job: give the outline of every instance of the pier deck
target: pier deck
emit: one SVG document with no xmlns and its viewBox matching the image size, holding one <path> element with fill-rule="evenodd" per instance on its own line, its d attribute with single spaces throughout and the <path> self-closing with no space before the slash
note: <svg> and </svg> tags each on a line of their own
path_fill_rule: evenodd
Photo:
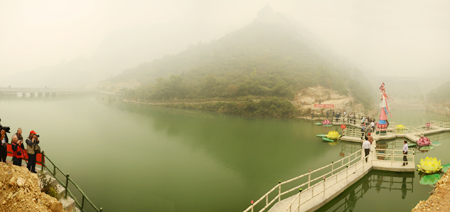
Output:
<svg viewBox="0 0 450 212">
<path fill-rule="evenodd" d="M 386 132 L 373 132 L 374 141 L 371 146 L 371 152 L 365 159 L 363 150 L 359 149 L 347 156 L 330 164 L 286 181 L 281 182 L 247 208 L 244 212 L 262 211 L 277 212 L 288 212 L 313 211 L 318 209 L 330 201 L 363 177 L 372 170 L 380 170 L 394 172 L 415 172 L 415 149 L 410 150 L 406 156 L 408 160 L 408 165 L 402 167 L 404 155 L 402 149 L 383 149 L 377 148 L 377 141 L 399 138 L 405 138 L 413 142 L 426 135 L 450 131 L 450 122 L 440 122 L 432 121 L 423 126 L 411 127 L 407 127 L 403 130 L 396 130 L 394 126 L 386 129 Z M 358 124 L 335 121 L 333 125 L 343 124 L 352 126 L 355 128 L 346 128 L 345 133 L 341 140 L 356 142 L 362 142 L 361 138 L 364 134 L 360 130 Z"/>
</svg>

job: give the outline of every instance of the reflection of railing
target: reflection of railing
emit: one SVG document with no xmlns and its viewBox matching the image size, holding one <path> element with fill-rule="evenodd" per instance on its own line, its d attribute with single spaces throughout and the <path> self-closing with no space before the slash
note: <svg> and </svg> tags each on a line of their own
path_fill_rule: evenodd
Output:
<svg viewBox="0 0 450 212">
<path fill-rule="evenodd" d="M 405 193 L 401 195 L 406 195 L 406 192 L 410 191 L 413 192 L 414 190 L 414 182 L 413 177 L 402 177 L 392 176 L 374 175 L 370 175 L 366 180 L 362 180 L 356 188 L 352 191 L 344 196 L 341 197 L 341 199 L 331 211 L 339 211 L 343 212 L 348 211 L 354 209 L 355 204 L 359 199 L 363 198 L 364 194 L 373 188 L 380 189 L 385 189 L 390 191 L 395 190 L 400 190 Z M 385 183 L 389 184 L 386 186 L 381 186 Z M 401 184 L 400 188 L 395 186 Z M 401 179 L 401 181 L 396 181 L 397 179 Z M 340 203 L 343 199 L 344 203 Z M 385 178 L 390 180 L 384 180 Z"/>
<path fill-rule="evenodd" d="M 361 144 L 355 143 L 350 143 L 346 142 L 348 143 L 343 143 L 341 146 L 341 152 L 344 153 L 348 153 L 350 154 L 355 152 L 356 151 L 361 149 Z M 343 154 L 342 156 L 344 156 Z"/>
<path fill-rule="evenodd" d="M 64 172 L 51 161 L 49 157 L 43 153 L 47 161 L 51 163 L 53 167 L 53 170 L 50 170 L 47 165 L 48 163 L 43 162 L 43 167 L 48 170 L 53 177 L 65 188 L 65 196 L 64 196 L 66 199 L 68 194 L 73 198 L 77 206 L 81 211 L 85 212 L 84 205 L 85 205 L 85 201 L 87 201 L 95 211 L 100 212 L 102 211 L 102 208 L 97 208 L 94 204 L 81 189 L 73 180 L 73 179 L 69 177 L 69 174 Z M 69 189 L 69 181 L 75 187 L 82 196 L 81 204 L 75 196 Z M 58 170 L 65 178 L 65 183 L 64 183 L 59 179 L 58 179 L 56 170 Z"/>
<path fill-rule="evenodd" d="M 344 158 L 322 167 L 286 181 L 280 182 L 245 210 L 244 212 L 254 211 L 258 204 L 264 204 L 259 211 L 265 211 L 277 201 L 280 202 L 283 196 L 294 192 L 306 186 L 306 188 L 303 193 L 311 189 L 311 197 L 306 200 L 303 198 L 300 204 L 300 197 L 302 192 L 298 193 L 290 205 L 288 206 L 287 211 L 293 209 L 293 203 L 299 202 L 297 210 L 299 210 L 300 206 L 317 196 L 321 194 L 325 195 L 326 189 L 344 180 L 348 181 L 349 171 L 350 169 L 350 175 L 358 170 L 362 169 L 364 170 L 365 165 L 364 161 L 363 150 L 361 149 Z M 335 179 L 335 182 L 334 180 L 325 187 L 325 179 Z M 346 176 L 339 180 L 337 176 L 346 171 Z M 322 182 L 323 188 L 316 189 Z M 363 162 L 358 168 L 357 162 Z M 273 199 L 269 200 L 269 196 L 274 196 Z M 313 174 L 320 175 L 313 178 Z M 330 171 L 322 173 L 329 169 Z M 368 155 L 366 158 L 371 158 Z M 282 188 L 287 190 L 282 191 Z M 370 163 L 365 166 L 371 165 Z M 275 197 L 274 194 L 278 193 Z M 292 185 L 285 185 L 290 184 Z"/>
</svg>

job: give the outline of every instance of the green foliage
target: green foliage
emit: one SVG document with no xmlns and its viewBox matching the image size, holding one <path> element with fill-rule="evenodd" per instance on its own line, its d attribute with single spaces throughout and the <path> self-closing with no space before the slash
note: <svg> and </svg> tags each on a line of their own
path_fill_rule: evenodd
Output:
<svg viewBox="0 0 450 212">
<path fill-rule="evenodd" d="M 258 101 L 250 100 L 252 99 L 236 102 L 225 102 L 207 103 L 189 104 L 183 103 L 179 104 L 171 103 L 163 105 L 166 107 L 188 109 L 192 109 L 201 110 L 226 114 L 245 116 L 259 117 L 266 118 L 290 118 L 294 117 L 297 111 L 295 107 L 290 101 L 286 100 L 281 100 L 277 98 L 273 97 L 268 99 L 262 99 Z"/>
<path fill-rule="evenodd" d="M 125 90 L 124 93 L 127 98 L 134 99 L 159 100 L 185 99 L 220 98 L 236 98 L 250 95 L 265 97 L 284 97 L 293 98 L 297 92 L 304 88 L 318 85 L 335 90 L 344 95 L 348 94 L 348 87 L 356 100 L 367 107 L 371 105 L 373 99 L 367 96 L 367 90 L 359 83 L 363 77 L 355 68 L 305 38 L 293 27 L 286 24 L 273 24 L 255 22 L 208 45 L 202 44 L 188 48 L 187 50 L 176 55 L 166 57 L 127 71 L 120 75 L 109 80 L 114 82 L 125 81 L 134 79 L 144 85 L 135 90 Z"/>
<path fill-rule="evenodd" d="M 49 195 L 49 196 L 57 198 L 56 186 L 52 185 L 51 178 L 49 178 L 45 177 L 45 174 L 39 173 L 38 173 L 40 181 L 41 181 L 42 187 L 41 192 L 43 192 Z"/>
</svg>

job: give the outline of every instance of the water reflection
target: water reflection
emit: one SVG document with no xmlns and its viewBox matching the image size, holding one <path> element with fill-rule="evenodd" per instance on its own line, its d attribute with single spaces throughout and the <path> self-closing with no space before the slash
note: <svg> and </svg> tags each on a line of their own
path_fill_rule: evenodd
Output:
<svg viewBox="0 0 450 212">
<path fill-rule="evenodd" d="M 383 189 L 392 193 L 397 193 L 394 191 L 400 191 L 401 198 L 405 199 L 408 193 L 413 193 L 414 189 L 414 173 L 398 173 L 378 171 L 372 171 L 360 180 L 347 189 L 345 191 L 330 202 L 318 210 L 324 212 L 324 211 L 341 212 L 349 212 L 356 211 L 360 205 L 356 204 L 366 196 L 372 197 L 373 195 L 370 193 L 375 191 L 378 195 Z M 357 210 L 360 211 L 368 211 L 369 209 L 364 210 Z"/>
</svg>

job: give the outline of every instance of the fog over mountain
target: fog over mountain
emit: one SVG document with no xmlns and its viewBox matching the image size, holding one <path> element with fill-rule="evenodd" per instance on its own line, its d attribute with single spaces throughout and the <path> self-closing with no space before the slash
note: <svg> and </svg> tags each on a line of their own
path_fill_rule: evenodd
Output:
<svg viewBox="0 0 450 212">
<path fill-rule="evenodd" d="M 266 5 L 270 5 L 275 12 L 283 13 L 295 20 L 321 46 L 347 60 L 370 76 L 395 77 L 405 76 L 419 78 L 437 76 L 440 84 L 443 77 L 450 79 L 449 71 L 450 65 L 447 54 L 450 47 L 450 13 L 450 2 L 435 2 L 427 4 L 420 1 L 403 1 L 373 2 L 350 0 L 341 2 L 329 1 L 234 1 L 153 1 L 105 1 L 49 1 L 32 2 L 10 1 L 0 3 L 0 26 L 2 30 L 0 34 L 0 76 L 4 81 L 0 86 L 96 87 L 97 83 L 123 71 L 171 54 L 176 54 L 193 45 L 210 42 L 243 27 L 251 22 L 259 10 Z"/>
<path fill-rule="evenodd" d="M 92 88 L 97 86 L 100 81 L 111 77 L 129 68 L 145 62 L 148 62 L 160 57 L 165 54 L 176 53 L 187 46 L 184 45 L 199 35 L 195 32 L 190 31 L 188 27 L 183 28 L 166 25 L 160 26 L 133 27 L 115 31 L 108 33 L 98 47 L 91 56 L 80 56 L 69 61 L 63 60 L 58 64 L 50 66 L 46 66 L 33 70 L 15 74 L 7 77 L 8 85 L 15 86 L 38 87 L 46 86 L 53 87 L 88 87 Z M 177 36 L 181 34 L 185 35 L 183 37 Z"/>
</svg>

